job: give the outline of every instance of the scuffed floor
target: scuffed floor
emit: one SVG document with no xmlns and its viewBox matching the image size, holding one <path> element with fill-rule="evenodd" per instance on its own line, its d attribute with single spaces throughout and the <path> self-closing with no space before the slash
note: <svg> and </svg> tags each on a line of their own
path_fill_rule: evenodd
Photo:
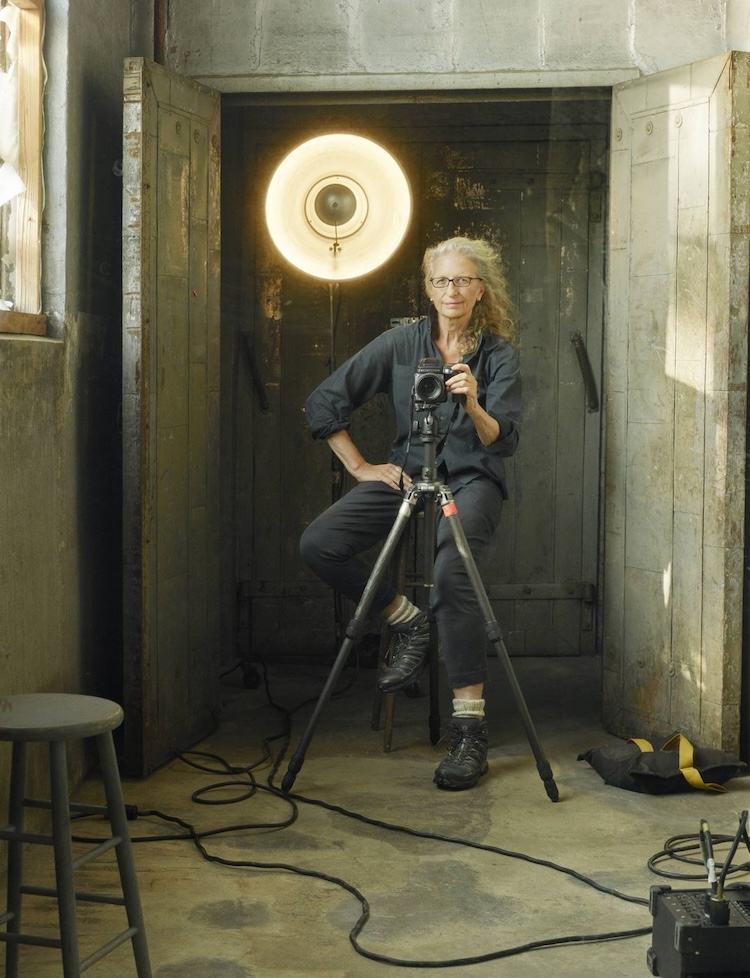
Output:
<svg viewBox="0 0 750 978">
<path fill-rule="evenodd" d="M 493 680 L 488 692 L 491 772 L 474 791 L 453 793 L 436 790 L 431 775 L 444 750 L 428 743 L 426 698 L 397 697 L 393 751 L 383 753 L 383 734 L 370 728 L 374 671 L 341 677 L 354 684 L 326 704 L 289 800 L 265 790 L 271 766 L 264 758 L 264 741 L 283 732 L 283 713 L 268 701 L 264 687 L 245 689 L 239 671 L 224 678 L 224 716 L 215 734 L 143 781 L 124 783 L 126 802 L 144 813 L 155 811 L 193 826 L 211 862 L 204 859 L 179 823 L 142 813 L 131 824 L 134 838 L 184 837 L 136 843 L 135 850 L 154 978 L 401 978 L 426 961 L 433 967 L 415 969 L 451 978 L 579 978 L 584 975 L 630 978 L 650 974 L 645 961 L 651 937 L 538 949 L 525 954 L 488 959 L 506 949 L 551 939 L 651 927 L 648 908 L 604 893 L 543 863 L 559 864 L 622 893 L 646 899 L 654 882 L 692 889 L 698 883 L 666 881 L 648 870 L 646 862 L 672 835 L 697 832 L 700 818 L 709 818 L 713 832 L 734 834 L 740 810 L 750 807 L 750 778 L 733 780 L 723 796 L 698 793 L 651 797 L 608 787 L 577 755 L 587 748 L 614 741 L 600 725 L 598 661 L 591 659 L 514 659 L 514 667 L 561 796 L 555 805 L 548 799 L 498 660 L 492 660 Z M 290 748 L 295 749 L 327 672 L 323 668 L 269 668 L 268 681 L 274 703 L 287 708 L 311 701 L 294 715 Z M 110 938 L 119 910 L 81 903 L 79 925 L 84 954 Z M 62 974 L 59 951 L 23 949 L 21 978 L 56 978 Z M 96 978 L 131 978 L 136 972 L 128 943 L 86 972 Z M 83 889 L 117 889 L 114 861 L 106 857 L 79 872 Z M 55 905 L 28 898 L 25 925 L 52 936 L 56 929 Z M 345 887 L 359 891 L 371 914 L 357 939 L 366 951 L 398 963 L 364 957 L 354 950 L 349 937 L 363 910 L 358 896 Z M 27 862 L 37 881 L 51 878 L 50 852 L 35 850 Z M 88 781 L 78 792 L 79 799 L 100 800 L 96 781 Z M 97 823 L 77 822 L 78 833 L 95 833 Z M 532 856 L 534 863 L 480 847 Z M 274 781 L 279 786 L 289 760 L 288 752 Z M 270 739 L 270 751 L 276 755 L 282 740 Z M 261 788 L 249 791 L 251 769 Z"/>
</svg>

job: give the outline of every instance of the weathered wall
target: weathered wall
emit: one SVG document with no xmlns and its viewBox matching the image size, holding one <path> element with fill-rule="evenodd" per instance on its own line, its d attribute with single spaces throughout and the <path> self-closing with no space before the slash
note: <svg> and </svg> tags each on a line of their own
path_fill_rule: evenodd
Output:
<svg viewBox="0 0 750 978">
<path fill-rule="evenodd" d="M 50 338 L 0 336 L 0 542 L 0 694 L 40 691 L 85 692 L 116 696 L 120 687 L 121 499 L 119 410 L 120 388 L 120 184 L 122 60 L 130 51 L 130 17 L 127 3 L 109 6 L 105 17 L 97 0 L 47 0 L 45 58 L 49 75 L 45 99 L 46 137 L 44 159 L 46 199 L 43 221 L 43 310 L 50 318 Z M 0 810 L 4 809 L 8 778 L 9 747 L 0 743 Z M 34 754 L 40 769 L 43 756 Z"/>
<path fill-rule="evenodd" d="M 750 3 L 746 0 L 728 0 L 726 7 L 726 37 L 728 50 L 747 50 L 748 42 L 750 35 Z"/>
<path fill-rule="evenodd" d="M 721 53 L 747 33 L 747 0 L 557 0 L 506 0 L 502 4 L 476 0 L 345 0 L 224 0 L 220 3 L 195 4 L 189 0 L 173 0 L 169 5 L 166 48 L 169 65 L 223 91 L 427 90 L 607 85 Z"/>
<path fill-rule="evenodd" d="M 609 310 L 606 390 L 606 526 L 604 671 L 605 711 L 609 729 L 622 735 L 663 735 L 682 730 L 699 742 L 737 751 L 740 735 L 740 677 L 742 657 L 742 589 L 745 546 L 745 465 L 747 420 L 748 153 L 750 55 L 736 52 L 618 86 L 614 91 L 610 203 Z"/>
</svg>

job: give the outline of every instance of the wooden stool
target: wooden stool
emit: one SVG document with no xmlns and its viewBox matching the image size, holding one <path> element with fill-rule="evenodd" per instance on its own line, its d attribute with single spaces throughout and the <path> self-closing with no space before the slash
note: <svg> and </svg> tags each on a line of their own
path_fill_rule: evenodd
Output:
<svg viewBox="0 0 750 978">
<path fill-rule="evenodd" d="M 17 978 L 20 945 L 25 944 L 61 949 L 64 978 L 78 978 L 88 968 L 126 941 L 131 939 L 138 978 L 152 978 L 142 912 L 112 732 L 123 721 L 123 709 L 113 701 L 89 696 L 66 694 L 31 694 L 0 697 L 0 740 L 13 742 L 8 825 L 0 828 L 0 839 L 8 842 L 7 910 L 0 919 L 7 929 L 0 937 L 6 944 L 6 978 Z M 66 741 L 96 738 L 107 805 L 100 807 L 69 802 Z M 76 900 L 125 906 L 129 927 L 81 962 L 77 931 Z M 75 870 L 113 848 L 116 852 L 122 896 L 75 892 Z M 54 897 L 59 904 L 60 939 L 53 939 L 21 934 L 21 903 L 24 894 Z M 71 833 L 71 811 L 108 816 L 112 830 L 112 836 L 74 860 Z M 25 797 L 27 748 L 30 741 L 49 744 L 50 782 L 50 802 Z M 23 852 L 26 844 L 52 845 L 54 852 L 56 890 L 23 884 Z M 24 832 L 24 809 L 29 807 L 51 810 L 52 836 L 37 835 Z"/>
</svg>

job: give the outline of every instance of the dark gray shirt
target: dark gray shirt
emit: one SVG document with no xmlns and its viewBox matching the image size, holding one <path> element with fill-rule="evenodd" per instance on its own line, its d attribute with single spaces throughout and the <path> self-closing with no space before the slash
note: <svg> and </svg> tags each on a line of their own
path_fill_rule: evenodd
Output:
<svg viewBox="0 0 750 978">
<path fill-rule="evenodd" d="M 430 320 L 425 318 L 415 323 L 391 328 L 376 337 L 323 381 L 308 398 L 305 409 L 312 436 L 323 440 L 337 431 L 349 428 L 352 412 L 381 392 L 389 396 L 396 424 L 396 434 L 391 446 L 391 459 L 413 477 L 422 471 L 424 447 L 419 434 L 412 434 L 413 420 L 421 416 L 413 412 L 413 389 L 417 363 L 426 357 L 442 360 L 432 337 Z M 441 480 L 454 487 L 484 476 L 497 483 L 507 499 L 503 458 L 512 455 L 517 447 L 522 413 L 521 382 L 518 353 L 507 340 L 484 334 L 478 348 L 465 359 L 478 383 L 478 398 L 481 405 L 500 424 L 500 437 L 489 446 L 482 445 L 470 416 L 451 397 L 432 411 L 438 419 L 440 437 L 436 459 Z"/>
</svg>

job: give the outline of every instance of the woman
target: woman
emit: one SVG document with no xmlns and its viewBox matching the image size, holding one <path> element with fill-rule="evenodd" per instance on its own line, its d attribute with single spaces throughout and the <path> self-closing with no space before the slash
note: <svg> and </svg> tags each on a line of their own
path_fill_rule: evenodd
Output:
<svg viewBox="0 0 750 978">
<path fill-rule="evenodd" d="M 506 283 L 495 250 L 483 240 L 454 237 L 426 250 L 423 263 L 426 292 L 431 302 L 430 314 L 415 324 L 393 328 L 378 336 L 325 380 L 307 400 L 306 411 L 313 438 L 325 439 L 357 484 L 309 526 L 300 540 L 302 557 L 323 580 L 358 604 L 371 571 L 357 556 L 388 533 L 396 517 L 404 490 L 421 471 L 425 447 L 412 434 L 415 368 L 423 358 L 436 359 L 453 370 L 444 382 L 449 397 L 434 410 L 441 438 L 436 447 L 437 477 L 451 488 L 472 554 L 477 559 L 499 524 L 503 499 L 507 497 L 503 457 L 512 455 L 518 443 L 521 414 L 521 381 Z M 431 606 L 441 639 L 453 697 L 448 753 L 433 775 L 438 788 L 470 789 L 488 769 L 484 690 L 487 673 L 485 633 L 480 607 L 446 521 L 439 513 Z M 387 621 L 395 635 L 391 663 L 377 685 L 389 693 L 414 683 L 426 660 L 429 643 L 428 616 L 385 580 L 380 583 L 371 607 Z M 389 462 L 370 462 L 363 457 L 349 434 L 351 412 L 382 391 L 389 394 L 397 423 Z"/>
</svg>

